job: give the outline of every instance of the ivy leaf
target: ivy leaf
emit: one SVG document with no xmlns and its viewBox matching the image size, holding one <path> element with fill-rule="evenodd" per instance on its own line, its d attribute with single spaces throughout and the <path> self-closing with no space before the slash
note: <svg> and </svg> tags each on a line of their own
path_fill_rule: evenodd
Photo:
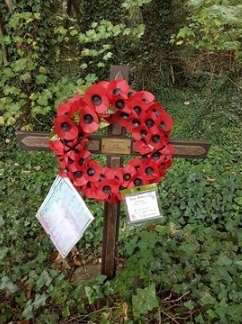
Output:
<svg viewBox="0 0 242 324">
<path fill-rule="evenodd" d="M 37 75 L 36 79 L 36 83 L 40 85 L 43 84 L 45 84 L 47 80 L 47 76 L 42 74 L 38 74 L 40 75 Z"/>
<path fill-rule="evenodd" d="M 36 294 L 35 299 L 33 304 L 35 309 L 39 309 L 38 308 L 45 305 L 46 303 L 46 301 L 48 297 L 46 294 Z"/>
<path fill-rule="evenodd" d="M 10 249 L 6 247 L 2 247 L 4 248 L 1 248 L 0 253 L 0 261 L 2 261 L 4 259 L 7 254 L 9 250 Z"/>
<path fill-rule="evenodd" d="M 238 205 L 242 206 L 242 197 L 237 197 L 236 199 L 235 197 L 235 201 Z"/>
<path fill-rule="evenodd" d="M 43 270 L 43 271 L 40 276 L 39 279 L 38 278 L 36 285 L 37 283 L 37 286 L 39 289 L 45 286 L 48 287 L 50 284 L 52 280 L 52 279 L 49 274 L 46 270 Z"/>
<path fill-rule="evenodd" d="M 8 276 L 3 276 L 5 277 L 2 277 L 0 284 L 0 291 L 2 290 L 6 290 L 11 293 L 15 293 L 18 289 L 17 285 L 16 285 L 10 280 Z"/>
<path fill-rule="evenodd" d="M 25 319 L 28 320 L 32 319 L 33 317 L 33 305 L 32 300 L 29 300 L 26 305 L 24 310 L 22 314 Z"/>
<path fill-rule="evenodd" d="M 212 305 L 216 304 L 216 300 L 209 292 L 205 292 L 202 297 L 201 300 L 201 304 L 204 305 Z"/>
<path fill-rule="evenodd" d="M 150 286 L 143 289 L 137 289 L 137 294 L 132 296 L 132 301 L 133 311 L 134 317 L 138 318 L 142 315 L 146 314 L 150 311 L 159 306 L 158 298 L 157 298 L 154 284 L 150 285 Z"/>
</svg>

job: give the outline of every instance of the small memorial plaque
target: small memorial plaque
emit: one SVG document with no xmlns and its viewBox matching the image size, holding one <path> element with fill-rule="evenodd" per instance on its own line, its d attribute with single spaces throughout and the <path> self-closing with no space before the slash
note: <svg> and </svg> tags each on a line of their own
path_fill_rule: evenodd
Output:
<svg viewBox="0 0 242 324">
<path fill-rule="evenodd" d="M 116 137 L 112 138 L 111 137 L 107 138 L 102 138 L 101 145 L 101 152 L 104 154 L 108 154 L 113 155 L 118 154 L 116 155 L 126 154 L 130 154 L 131 152 L 131 140 L 127 138 L 128 139 L 114 138 Z"/>
<path fill-rule="evenodd" d="M 58 176 L 52 185 L 47 196 L 38 211 L 36 216 L 58 251 L 63 258 L 67 256 L 70 251 L 81 238 L 87 228 L 94 218 L 82 198 L 68 179 L 68 178 Z"/>
<path fill-rule="evenodd" d="M 150 222 L 153 220 L 163 219 L 160 210 L 158 198 L 158 191 L 156 185 L 148 185 L 146 186 L 138 187 L 128 190 L 124 190 L 122 193 L 125 202 L 128 218 L 128 222 L 132 224 L 142 223 L 146 222 Z"/>
</svg>

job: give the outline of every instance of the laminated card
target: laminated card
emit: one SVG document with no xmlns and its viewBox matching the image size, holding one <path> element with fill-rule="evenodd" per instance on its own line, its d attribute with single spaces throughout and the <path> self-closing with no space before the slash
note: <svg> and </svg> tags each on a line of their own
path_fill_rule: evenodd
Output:
<svg viewBox="0 0 242 324">
<path fill-rule="evenodd" d="M 69 178 L 57 176 L 57 177 L 51 187 L 47 196 L 38 211 L 36 216 L 39 221 L 62 257 L 66 257 L 71 250 L 83 235 L 85 231 L 94 218 L 80 195 L 68 179 Z"/>
<path fill-rule="evenodd" d="M 128 217 L 128 223 L 132 224 L 148 222 L 160 219 L 164 217 L 161 214 L 158 197 L 158 189 L 156 184 L 149 184 L 151 185 L 142 186 L 130 189 L 122 190 L 122 196 L 124 200 L 127 213 Z"/>
</svg>

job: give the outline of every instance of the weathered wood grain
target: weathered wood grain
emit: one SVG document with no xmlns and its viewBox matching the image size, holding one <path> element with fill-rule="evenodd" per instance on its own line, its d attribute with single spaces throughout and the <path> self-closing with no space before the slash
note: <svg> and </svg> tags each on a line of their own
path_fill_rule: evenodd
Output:
<svg viewBox="0 0 242 324">
<path fill-rule="evenodd" d="M 120 155 L 135 154 L 131 140 L 124 136 L 117 136 L 117 129 L 115 136 L 111 134 L 111 136 L 100 136 L 96 135 L 91 137 L 88 144 L 88 149 L 93 153 L 98 153 L 108 155 Z M 204 158 L 207 156 L 210 144 L 207 141 L 195 140 L 188 141 L 188 140 L 171 139 L 170 142 L 174 147 L 175 151 L 175 157 L 188 158 L 196 159 L 197 158 Z M 20 132 L 16 132 L 17 140 L 21 147 L 26 150 L 48 150 L 48 146 L 49 136 L 47 133 L 38 133 Z M 118 143 L 119 145 L 115 147 L 111 147 L 113 143 Z M 123 147 L 126 142 L 127 147 Z"/>
</svg>

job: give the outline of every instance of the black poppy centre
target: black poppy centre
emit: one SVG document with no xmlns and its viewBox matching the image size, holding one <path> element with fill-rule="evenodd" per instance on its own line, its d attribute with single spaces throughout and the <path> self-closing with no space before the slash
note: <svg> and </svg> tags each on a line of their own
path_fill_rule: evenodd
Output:
<svg viewBox="0 0 242 324">
<path fill-rule="evenodd" d="M 159 152 L 156 152 L 152 154 L 153 161 L 154 160 L 159 160 L 159 159 L 161 155 Z"/>
<path fill-rule="evenodd" d="M 145 130 L 141 130 L 141 132 L 140 133 L 142 138 L 143 138 L 147 135 L 147 131 Z"/>
<path fill-rule="evenodd" d="M 114 89 L 113 90 L 113 95 L 115 95 L 115 96 L 120 94 L 121 93 L 121 89 L 120 88 L 116 88 Z"/>
<path fill-rule="evenodd" d="M 130 180 L 131 176 L 129 173 L 125 173 L 127 174 L 124 174 L 123 179 L 124 177 L 125 182 L 126 181 Z"/>
<path fill-rule="evenodd" d="M 145 173 L 148 175 L 152 175 L 154 173 L 154 169 L 152 167 L 148 167 L 145 169 Z"/>
<path fill-rule="evenodd" d="M 123 109 L 125 105 L 125 104 L 124 100 L 120 99 L 116 101 L 115 106 L 117 109 Z"/>
<path fill-rule="evenodd" d="M 151 119 L 147 119 L 145 122 L 146 126 L 149 128 L 153 127 L 154 125 L 154 121 Z"/>
<path fill-rule="evenodd" d="M 137 106 L 136 106 L 132 109 L 138 114 L 142 113 L 141 112 L 141 107 Z"/>
<path fill-rule="evenodd" d="M 99 106 L 102 102 L 102 98 L 98 95 L 96 95 L 96 94 L 92 96 L 92 102 L 95 106 Z"/>
<path fill-rule="evenodd" d="M 75 171 L 77 172 L 74 172 L 74 176 L 77 178 L 78 178 L 82 177 L 83 173 L 84 172 L 79 171 Z"/>
<path fill-rule="evenodd" d="M 140 121 L 136 119 L 135 118 L 132 122 L 133 126 L 136 128 L 140 126 Z"/>
<path fill-rule="evenodd" d="M 153 135 L 152 137 L 152 141 L 155 143 L 159 143 L 160 141 L 160 136 L 158 135 Z"/>
<path fill-rule="evenodd" d="M 141 186 L 143 182 L 142 181 L 140 178 L 136 178 L 134 181 L 135 186 Z"/>
<path fill-rule="evenodd" d="M 87 124 L 91 124 L 93 121 L 93 116 L 90 114 L 85 114 L 84 117 L 84 122 Z"/>
<path fill-rule="evenodd" d="M 104 193 L 111 193 L 111 187 L 107 185 L 105 186 L 104 186 L 102 190 L 103 190 Z"/>
<path fill-rule="evenodd" d="M 95 175 L 95 170 L 93 168 L 89 168 L 87 171 L 87 173 L 90 177 L 91 176 Z"/>
<path fill-rule="evenodd" d="M 73 164 L 74 161 L 70 158 L 68 156 L 68 164 Z"/>
<path fill-rule="evenodd" d="M 121 118 L 125 120 L 127 120 L 129 118 L 129 114 L 124 112 L 122 113 L 121 114 Z"/>
<path fill-rule="evenodd" d="M 70 130 L 71 127 L 69 123 L 65 122 L 64 121 L 61 125 L 61 129 L 66 132 Z"/>
</svg>

